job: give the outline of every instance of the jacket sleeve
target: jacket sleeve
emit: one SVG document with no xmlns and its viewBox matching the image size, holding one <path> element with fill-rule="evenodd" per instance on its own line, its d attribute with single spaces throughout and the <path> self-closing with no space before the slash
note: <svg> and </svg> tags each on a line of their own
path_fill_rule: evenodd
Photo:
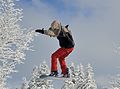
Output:
<svg viewBox="0 0 120 89">
<path fill-rule="evenodd" d="M 48 30 L 44 30 L 44 34 L 49 35 L 51 37 L 57 37 L 59 34 L 60 33 L 60 29 L 54 29 L 54 30 L 50 28 Z"/>
<path fill-rule="evenodd" d="M 44 34 L 50 36 L 51 37 L 55 37 L 56 36 L 52 30 L 44 30 Z"/>
</svg>

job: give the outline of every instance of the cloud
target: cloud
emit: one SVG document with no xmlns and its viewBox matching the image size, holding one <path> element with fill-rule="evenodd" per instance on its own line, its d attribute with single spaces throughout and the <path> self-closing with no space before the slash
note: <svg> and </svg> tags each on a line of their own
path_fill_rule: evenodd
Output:
<svg viewBox="0 0 120 89">
<path fill-rule="evenodd" d="M 38 19 L 38 18 L 44 22 L 47 18 L 47 20 L 51 19 L 50 22 L 53 19 L 57 19 L 63 21 L 74 22 L 72 23 L 77 22 L 83 22 L 89 19 L 91 20 L 91 22 L 102 17 L 103 17 L 104 13 L 105 12 L 106 12 L 104 7 L 105 7 L 106 4 L 101 3 L 96 0 L 90 0 L 92 1 L 86 0 L 73 0 L 67 1 L 69 0 L 63 0 L 62 3 L 64 8 L 60 8 L 63 10 L 57 9 L 55 8 L 59 8 L 61 5 L 56 6 L 52 5 L 49 4 L 40 0 L 33 0 L 31 1 L 32 5 L 26 6 L 25 4 L 24 9 L 24 15 L 26 15 L 26 18 L 30 18 L 33 17 L 29 15 L 33 15 L 34 19 L 32 19 L 37 21 L 35 22 L 39 22 Z"/>
</svg>

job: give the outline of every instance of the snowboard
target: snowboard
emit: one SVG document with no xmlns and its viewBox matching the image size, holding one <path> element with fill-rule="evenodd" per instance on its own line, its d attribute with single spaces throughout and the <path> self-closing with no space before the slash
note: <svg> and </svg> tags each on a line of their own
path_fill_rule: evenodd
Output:
<svg viewBox="0 0 120 89">
<path fill-rule="evenodd" d="M 40 78 L 42 79 L 55 80 L 63 80 L 63 81 L 67 80 L 71 80 L 73 83 L 74 84 L 75 84 L 75 80 L 69 77 L 65 77 L 59 76 L 55 77 L 55 76 L 43 75 L 41 75 Z"/>
<path fill-rule="evenodd" d="M 40 78 L 43 79 L 69 79 L 71 77 L 63 77 L 59 75 L 57 76 L 53 76 L 45 75 L 41 75 Z"/>
</svg>

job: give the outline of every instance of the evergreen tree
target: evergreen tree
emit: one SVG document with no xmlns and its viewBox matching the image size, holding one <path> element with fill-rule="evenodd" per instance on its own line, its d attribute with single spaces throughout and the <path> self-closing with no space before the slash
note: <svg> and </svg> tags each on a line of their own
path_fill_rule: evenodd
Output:
<svg viewBox="0 0 120 89">
<path fill-rule="evenodd" d="M 64 83 L 64 84 L 61 89 L 75 89 L 74 86 L 74 84 L 71 80 L 67 79 L 66 79 Z"/>
<path fill-rule="evenodd" d="M 64 82 L 64 84 L 61 89 L 74 89 L 75 77 L 76 76 L 75 73 L 75 68 L 74 63 L 71 63 L 70 70 L 70 79 L 66 79 Z"/>
<path fill-rule="evenodd" d="M 23 78 L 24 83 L 22 84 L 21 89 L 26 89 L 30 86 L 28 86 L 28 80 L 27 82 L 26 78 Z"/>
<path fill-rule="evenodd" d="M 52 83 L 52 81 L 44 78 L 42 78 L 46 76 L 45 75 L 49 74 L 49 69 L 46 63 L 44 61 L 42 64 L 39 65 L 41 66 L 37 66 L 33 68 L 33 70 L 31 78 L 30 77 L 29 81 L 25 81 L 22 85 L 21 89 L 50 89 L 54 89 Z M 45 76 L 42 76 L 43 75 Z M 26 87 L 27 85 L 27 88 Z"/>
<path fill-rule="evenodd" d="M 70 77 L 73 78 L 75 77 L 75 67 L 74 63 L 71 63 L 70 70 Z"/>
<path fill-rule="evenodd" d="M 81 88 L 82 89 L 97 89 L 97 86 L 94 79 L 93 80 L 94 74 L 93 70 L 90 64 L 88 64 L 86 72 L 86 76 L 84 80 L 84 82 Z"/>
<path fill-rule="evenodd" d="M 75 83 L 76 82 L 84 81 L 84 74 L 83 65 L 81 64 L 77 66 L 77 67 L 76 69 L 73 62 L 70 67 L 71 71 L 70 76 L 71 74 L 72 81 Z M 81 81 L 79 81 L 79 80 L 80 80 Z"/>
<path fill-rule="evenodd" d="M 83 87 L 84 81 L 85 79 L 83 78 L 85 78 L 83 66 L 84 65 L 80 64 L 77 69 L 78 73 L 77 78 L 75 85 L 75 89 L 81 89 L 82 85 Z"/>
<path fill-rule="evenodd" d="M 93 80 L 94 75 L 93 70 L 90 64 L 88 64 L 86 72 L 85 70 L 84 72 L 83 66 L 81 63 L 79 66 L 78 65 L 76 69 L 73 63 L 72 64 L 70 68 L 71 70 L 71 78 L 66 80 L 62 88 L 63 89 L 97 89 L 97 86 L 94 79 Z"/>
<path fill-rule="evenodd" d="M 112 78 L 110 84 L 111 85 L 110 88 L 107 89 L 120 89 L 120 75 L 118 73 L 118 75 Z"/>
<path fill-rule="evenodd" d="M 0 89 L 8 89 L 4 86 L 6 86 L 6 80 L 9 74 L 13 73 L 11 72 L 16 72 L 15 68 L 16 64 L 24 63 L 23 62 L 23 61 L 25 58 L 25 50 L 29 50 L 30 48 L 29 42 L 33 41 L 33 37 L 35 34 L 35 32 L 33 31 L 27 31 L 27 30 L 20 27 L 20 21 L 22 21 L 22 9 L 16 8 L 15 7 L 14 1 L 16 0 L 0 0 Z"/>
</svg>

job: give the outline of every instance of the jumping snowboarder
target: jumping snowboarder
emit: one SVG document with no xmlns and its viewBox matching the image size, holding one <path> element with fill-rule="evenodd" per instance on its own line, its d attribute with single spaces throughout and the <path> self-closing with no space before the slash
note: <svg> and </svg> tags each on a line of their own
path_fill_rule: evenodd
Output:
<svg viewBox="0 0 120 89">
<path fill-rule="evenodd" d="M 69 25 L 64 26 L 63 27 L 59 21 L 54 20 L 51 24 L 51 26 L 48 30 L 44 30 L 44 28 L 35 30 L 35 32 L 41 33 L 42 34 L 49 35 L 51 37 L 56 37 L 59 41 L 60 48 L 55 52 L 51 55 L 51 71 L 50 76 L 54 76 L 57 77 L 58 75 L 57 63 L 57 59 L 59 60 L 62 72 L 63 77 L 69 77 L 69 71 L 66 64 L 65 59 L 69 54 L 73 51 L 75 43 L 74 42 L 71 32 L 68 28 Z"/>
</svg>

